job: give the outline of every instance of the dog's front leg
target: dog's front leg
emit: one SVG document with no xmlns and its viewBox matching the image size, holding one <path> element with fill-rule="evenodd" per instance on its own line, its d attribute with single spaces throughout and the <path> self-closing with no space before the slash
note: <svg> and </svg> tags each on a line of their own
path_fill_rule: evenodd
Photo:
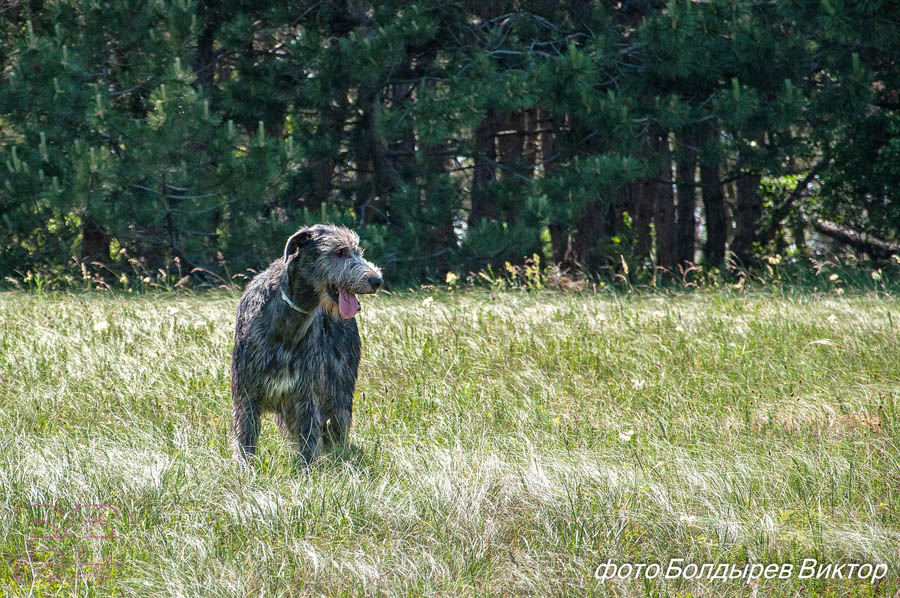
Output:
<svg viewBox="0 0 900 598">
<path fill-rule="evenodd" d="M 307 398 L 297 397 L 292 403 L 283 408 L 281 414 L 284 425 L 290 439 L 295 445 L 300 457 L 301 465 L 309 466 L 312 462 L 321 452 L 322 438 L 322 419 L 320 410 L 316 402 Z"/>
</svg>

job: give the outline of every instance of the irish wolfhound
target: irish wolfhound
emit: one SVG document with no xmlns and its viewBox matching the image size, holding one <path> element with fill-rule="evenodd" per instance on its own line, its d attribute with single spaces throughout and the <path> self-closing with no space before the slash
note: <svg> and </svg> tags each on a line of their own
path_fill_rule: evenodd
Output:
<svg viewBox="0 0 900 598">
<path fill-rule="evenodd" d="M 279 427 L 295 445 L 305 463 L 309 464 L 321 450 L 323 442 L 345 442 L 351 425 L 352 401 L 360 356 L 360 338 L 354 318 L 360 307 L 356 295 L 373 293 L 384 283 L 380 269 L 363 258 L 358 246 L 359 237 L 347 228 L 326 225 L 301 228 L 288 239 L 282 256 L 250 282 L 238 305 L 232 365 L 233 431 L 237 455 L 244 458 L 255 453 L 262 412 L 273 412 Z"/>
</svg>

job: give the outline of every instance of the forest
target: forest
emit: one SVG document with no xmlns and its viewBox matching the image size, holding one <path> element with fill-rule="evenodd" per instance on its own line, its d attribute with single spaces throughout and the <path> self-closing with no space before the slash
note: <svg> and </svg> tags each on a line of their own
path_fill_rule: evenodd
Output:
<svg viewBox="0 0 900 598">
<path fill-rule="evenodd" d="M 696 270 L 725 273 L 782 260 L 803 264 L 838 253 L 877 265 L 900 253 L 900 7 L 897 1 L 791 0 L 641 0 L 333 1 L 303 2 L 232 0 L 11 0 L 0 9 L 0 274 L 16 280 L 30 271 L 66 280 L 124 272 L 147 276 L 233 277 L 277 258 L 286 237 L 302 224 L 326 221 L 352 226 L 390 281 L 420 281 L 532 262 L 577 277 L 609 277 L 624 269 L 639 278 Z"/>
</svg>

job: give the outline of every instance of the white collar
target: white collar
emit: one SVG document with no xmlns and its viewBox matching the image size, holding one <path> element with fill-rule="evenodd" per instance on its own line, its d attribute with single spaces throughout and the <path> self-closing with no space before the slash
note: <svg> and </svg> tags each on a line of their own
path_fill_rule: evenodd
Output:
<svg viewBox="0 0 900 598">
<path fill-rule="evenodd" d="M 290 307 L 294 310 L 302 314 L 308 315 L 310 312 L 306 310 L 301 309 L 296 303 L 292 301 L 286 293 L 282 287 L 281 292 L 282 299 L 288 304 L 289 308 Z"/>
</svg>

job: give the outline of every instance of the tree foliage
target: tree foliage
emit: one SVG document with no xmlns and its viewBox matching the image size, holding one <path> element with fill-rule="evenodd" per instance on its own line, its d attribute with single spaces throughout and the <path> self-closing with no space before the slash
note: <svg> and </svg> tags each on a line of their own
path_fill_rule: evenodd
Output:
<svg viewBox="0 0 900 598">
<path fill-rule="evenodd" d="M 233 272 L 260 266 L 276 255 L 283 239 L 300 224 L 324 220 L 355 226 L 391 279 L 415 279 L 455 270 L 475 270 L 537 254 L 566 270 L 594 274 L 629 264 L 634 270 L 673 269 L 695 262 L 721 269 L 728 254 L 749 267 L 764 254 L 814 252 L 856 234 L 855 251 L 883 260 L 885 251 L 866 249 L 865 238 L 889 245 L 900 241 L 900 67 L 900 5 L 894 2 L 628 0 L 616 3 L 494 0 L 481 2 L 327 0 L 315 4 L 211 0 L 105 1 L 13 0 L 0 13 L 0 159 L 0 272 L 138 264 L 147 271 L 180 267 Z"/>
</svg>

